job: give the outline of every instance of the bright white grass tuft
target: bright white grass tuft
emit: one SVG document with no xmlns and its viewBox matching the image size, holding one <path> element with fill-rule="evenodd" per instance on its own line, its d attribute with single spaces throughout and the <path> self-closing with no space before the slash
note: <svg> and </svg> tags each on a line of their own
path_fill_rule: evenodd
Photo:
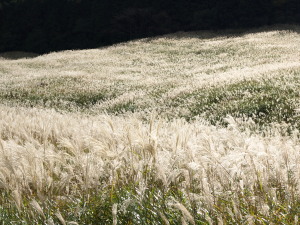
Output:
<svg viewBox="0 0 300 225">
<path fill-rule="evenodd" d="M 300 177 L 300 143 L 296 133 L 290 137 L 277 134 L 267 135 L 252 134 L 247 131 L 241 132 L 233 119 L 229 119 L 230 123 L 229 128 L 219 128 L 206 124 L 200 120 L 189 123 L 179 119 L 172 122 L 152 118 L 148 123 L 133 117 L 128 118 L 105 116 L 104 115 L 91 117 L 74 114 L 60 114 L 50 110 L 44 110 L 2 107 L 0 113 L 0 134 L 1 139 L 0 176 L 1 188 L 10 191 L 19 190 L 16 196 L 24 194 L 37 195 L 41 200 L 46 196 L 56 196 L 73 195 L 89 189 L 100 189 L 110 185 L 119 184 L 140 183 L 140 198 L 148 184 L 142 176 L 145 167 L 155 175 L 157 181 L 161 181 L 167 190 L 170 185 L 175 185 L 197 202 L 199 209 L 203 208 L 212 209 L 217 196 L 225 195 L 243 189 L 253 190 L 258 181 L 264 191 L 272 192 L 272 183 L 284 185 L 287 196 L 299 196 L 300 186 L 299 182 L 290 177 Z M 191 217 L 180 205 L 173 203 L 184 213 L 184 218 L 191 222 Z M 267 213 L 266 205 L 261 205 L 261 212 Z M 41 211 L 36 203 L 32 205 L 41 215 Z M 260 202 L 259 195 L 254 201 Z M 202 191 L 192 192 L 193 188 Z M 234 208 L 236 217 L 239 211 Z M 273 199 L 276 201 L 276 192 Z M 19 208 L 20 203 L 16 200 Z"/>
</svg>

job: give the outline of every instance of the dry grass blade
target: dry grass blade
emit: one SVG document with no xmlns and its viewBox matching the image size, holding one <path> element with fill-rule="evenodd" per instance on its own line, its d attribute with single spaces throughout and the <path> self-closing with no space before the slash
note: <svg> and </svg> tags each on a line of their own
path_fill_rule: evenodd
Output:
<svg viewBox="0 0 300 225">
<path fill-rule="evenodd" d="M 30 205 L 31 205 L 33 209 L 35 209 L 36 212 L 45 219 L 47 218 L 45 216 L 43 210 L 37 201 L 33 199 L 30 203 Z"/>
<path fill-rule="evenodd" d="M 53 221 L 52 217 L 51 217 L 47 219 L 46 224 L 47 225 L 55 225 L 54 221 Z"/>
<path fill-rule="evenodd" d="M 196 224 L 193 217 L 190 213 L 181 203 L 177 202 L 173 204 L 173 208 L 174 207 L 180 210 L 183 216 L 184 220 L 186 220 L 190 222 L 190 223 L 194 225 Z"/>
<path fill-rule="evenodd" d="M 117 225 L 117 216 L 118 204 L 114 204 L 112 207 L 112 211 L 113 225 Z"/>
<path fill-rule="evenodd" d="M 55 215 L 61 223 L 63 225 L 67 225 L 66 221 L 65 220 L 59 211 L 58 210 L 55 214 Z"/>
<path fill-rule="evenodd" d="M 165 225 L 170 225 L 170 224 L 167 218 L 163 213 L 159 212 L 159 214 L 164 224 Z"/>
<path fill-rule="evenodd" d="M 12 193 L 13 198 L 16 204 L 18 211 L 21 211 L 22 203 L 22 197 L 19 190 L 14 190 Z"/>
</svg>

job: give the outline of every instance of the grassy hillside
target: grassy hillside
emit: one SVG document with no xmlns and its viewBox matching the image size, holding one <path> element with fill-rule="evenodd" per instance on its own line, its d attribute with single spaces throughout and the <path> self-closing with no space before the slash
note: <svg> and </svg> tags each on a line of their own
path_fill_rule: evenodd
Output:
<svg viewBox="0 0 300 225">
<path fill-rule="evenodd" d="M 0 55 L 0 189 L 0 221 L 4 224 L 227 224 L 297 224 L 300 207 L 300 138 L 300 41 L 299 26 L 290 30 L 266 30 L 240 34 L 224 33 L 220 35 L 202 32 L 194 33 L 182 33 L 149 39 L 138 40 L 101 49 L 59 52 L 38 56 L 18 52 L 15 57 L 8 53 Z"/>
</svg>

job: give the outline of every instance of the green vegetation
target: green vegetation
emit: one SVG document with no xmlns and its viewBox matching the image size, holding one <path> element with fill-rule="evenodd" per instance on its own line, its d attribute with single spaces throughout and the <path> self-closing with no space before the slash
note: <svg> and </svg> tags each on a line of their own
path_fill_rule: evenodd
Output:
<svg viewBox="0 0 300 225">
<path fill-rule="evenodd" d="M 263 187 L 259 179 L 254 186 L 254 190 L 243 189 L 242 186 L 234 192 L 224 193 L 219 194 L 215 193 L 211 194 L 213 207 L 207 210 L 206 202 L 199 202 L 199 200 L 190 197 L 205 191 L 194 183 L 183 192 L 181 188 L 177 184 L 166 189 L 165 185 L 148 176 L 155 175 L 148 170 L 141 181 L 149 184 L 141 195 L 140 184 L 130 183 L 126 185 L 116 184 L 97 191 L 93 190 L 83 190 L 79 196 L 74 195 L 71 197 L 61 197 L 54 200 L 45 196 L 43 201 L 33 203 L 34 196 L 28 196 L 22 199 L 22 209 L 16 206 L 11 204 L 12 198 L 6 198 L 10 195 L 2 192 L 1 204 L 0 221 L 5 224 L 42 224 L 46 221 L 51 224 L 113 224 L 114 220 L 121 224 L 147 224 L 151 225 L 160 224 L 169 224 L 176 225 L 180 221 L 184 221 L 189 224 L 216 224 L 222 221 L 228 224 L 245 224 L 249 223 L 258 224 L 272 223 L 279 224 L 296 224 L 300 209 L 300 204 L 299 197 L 294 193 L 290 194 L 286 187 L 282 187 L 278 184 L 270 182 L 268 187 Z M 289 183 L 290 187 L 297 183 Z M 184 180 L 184 176 L 178 179 Z M 231 185 L 235 186 L 235 180 Z M 295 179 L 290 182 L 297 182 Z"/>
<path fill-rule="evenodd" d="M 219 124 L 226 125 L 225 118 L 229 115 L 237 117 L 251 118 L 257 125 L 266 126 L 271 123 L 287 123 L 294 127 L 300 129 L 299 124 L 299 115 L 296 110 L 299 105 L 300 91 L 299 73 L 294 76 L 286 78 L 284 77 L 273 79 L 262 79 L 258 81 L 245 81 L 223 86 L 197 90 L 187 94 L 177 96 L 175 99 L 170 100 L 169 107 L 179 107 L 188 109 L 189 113 L 182 116 L 189 120 L 201 115 L 213 124 Z"/>
<path fill-rule="evenodd" d="M 107 90 L 97 90 L 97 92 L 89 91 L 79 92 L 78 94 L 77 89 L 82 85 L 86 85 L 86 83 L 80 79 L 76 78 L 71 78 L 66 77 L 64 78 L 57 78 L 49 80 L 45 79 L 43 80 L 33 81 L 33 85 L 22 87 L 8 87 L 0 92 L 0 98 L 4 102 L 8 102 L 12 105 L 22 105 L 32 107 L 40 107 L 53 108 L 58 110 L 73 111 L 88 108 L 96 104 L 113 97 L 117 94 L 115 93 L 110 95 Z M 65 87 L 66 83 L 69 85 L 70 89 Z"/>
<path fill-rule="evenodd" d="M 242 117 L 247 118 L 251 118 L 254 122 L 262 127 L 267 126 L 272 123 L 287 123 L 293 128 L 299 129 L 299 115 L 296 110 L 299 106 L 300 74 L 295 73 L 295 75 L 287 77 L 279 77 L 275 79 L 267 79 L 243 81 L 231 84 L 194 90 L 192 92 L 182 94 L 161 103 L 159 101 L 162 95 L 175 88 L 170 86 L 160 90 L 156 88 L 148 97 L 156 102 L 156 108 L 160 114 L 167 114 L 169 119 L 173 119 L 179 116 L 189 121 L 201 116 L 209 121 L 214 125 L 227 125 L 225 118 L 229 115 L 238 118 Z M 76 88 L 65 91 L 65 82 L 72 86 L 85 85 L 84 82 L 74 78 L 65 78 L 51 81 L 46 83 L 42 81 L 37 85 L 21 89 L 10 89 L 0 93 L 0 99 L 11 104 L 37 107 L 53 108 L 59 110 L 75 111 L 82 110 L 89 111 L 96 104 L 100 104 L 105 101 L 112 100 L 118 96 L 116 92 L 104 90 L 77 92 Z M 133 112 L 142 112 L 146 110 L 151 111 L 152 105 L 137 105 L 134 100 L 129 100 L 104 108 L 103 112 L 116 115 Z M 170 108 L 179 109 L 186 109 L 185 114 L 168 112 Z"/>
</svg>

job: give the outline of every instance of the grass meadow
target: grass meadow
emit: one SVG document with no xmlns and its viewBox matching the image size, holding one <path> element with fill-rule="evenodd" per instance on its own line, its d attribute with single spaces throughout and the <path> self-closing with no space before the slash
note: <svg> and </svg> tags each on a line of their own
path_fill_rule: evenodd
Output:
<svg viewBox="0 0 300 225">
<path fill-rule="evenodd" d="M 221 33 L 204 32 L 180 33 L 132 41 L 98 49 L 55 52 L 41 56 L 17 52 L 0 55 L 0 224 L 61 224 L 65 225 L 88 224 L 151 224 L 156 225 L 199 224 L 263 224 L 299 224 L 300 202 L 300 28 L 295 25 L 284 28 L 266 28 L 244 33 L 225 32 Z"/>
</svg>

